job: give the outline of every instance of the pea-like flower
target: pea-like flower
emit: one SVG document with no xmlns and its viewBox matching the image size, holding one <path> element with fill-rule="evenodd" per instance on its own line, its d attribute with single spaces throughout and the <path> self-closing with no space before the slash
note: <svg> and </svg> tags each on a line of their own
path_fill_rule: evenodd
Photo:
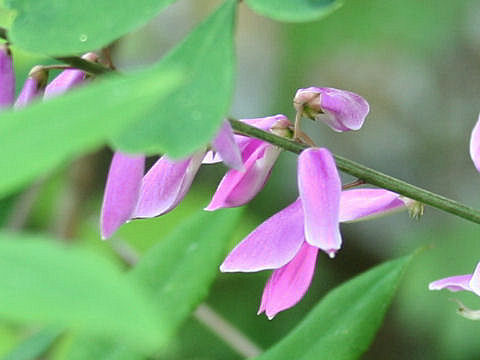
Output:
<svg viewBox="0 0 480 360">
<path fill-rule="evenodd" d="M 366 117 L 369 112 L 369 105 L 367 101 L 359 95 L 349 91 L 325 87 L 310 87 L 297 90 L 293 103 L 297 112 L 306 116 L 313 120 L 326 122 L 334 131 L 343 132 L 353 130 L 359 130 L 362 126 Z"/>
<path fill-rule="evenodd" d="M 477 121 L 477 122 L 472 131 L 470 139 L 470 155 L 473 162 L 477 170 L 480 172 L 480 114 Z"/>
<path fill-rule="evenodd" d="M 339 205 L 335 204 L 337 195 L 335 194 L 323 204 L 316 204 L 323 209 L 307 215 L 306 211 L 311 211 L 310 205 L 304 206 L 304 197 L 300 197 L 293 203 L 268 219 L 258 227 L 233 249 L 221 265 L 220 270 L 224 272 L 253 272 L 270 269 L 274 270 L 265 287 L 258 314 L 265 312 L 268 318 L 273 318 L 276 314 L 293 306 L 298 303 L 307 291 L 313 276 L 319 248 L 331 255 L 340 245 L 337 233 L 338 229 L 338 222 L 350 222 L 366 219 L 402 209 L 406 209 L 406 205 L 399 195 L 383 189 L 354 189 L 341 192 L 339 198 Z M 320 159 L 328 157 L 328 153 L 321 149 L 314 149 L 312 153 L 307 152 L 306 157 L 302 159 L 307 161 L 312 156 Z M 329 229 L 323 230 L 327 238 L 316 238 L 323 233 L 315 229 L 308 235 L 310 228 L 307 224 L 307 219 L 313 222 L 313 229 L 323 223 Z M 319 164 L 311 166 L 323 168 L 312 171 L 317 178 L 322 170 L 331 166 L 329 158 Z M 319 189 L 314 191 L 329 191 L 331 186 L 334 192 L 338 191 L 336 180 L 328 180 L 333 186 L 319 184 Z M 328 217 L 316 223 L 315 214 Z M 307 185 L 302 192 L 305 197 L 305 191 L 310 194 Z M 333 214 L 328 214 L 328 208 L 333 209 Z M 319 198 L 325 198 L 325 194 Z M 328 176 L 334 178 L 330 173 Z"/>
<path fill-rule="evenodd" d="M 438 290 L 447 289 L 453 292 L 462 291 L 468 291 L 472 292 L 480 297 L 480 263 L 478 263 L 473 273 L 473 274 L 458 275 L 440 279 L 432 282 L 429 285 L 429 290 Z"/>
<path fill-rule="evenodd" d="M 0 110 L 3 108 L 7 108 L 11 106 L 14 100 L 15 92 L 15 77 L 13 67 L 13 62 L 10 50 L 6 44 L 0 44 Z"/>
<path fill-rule="evenodd" d="M 210 203 L 204 210 L 213 211 L 222 208 L 236 207 L 244 205 L 254 198 L 263 187 L 267 181 L 274 165 L 281 151 L 281 149 L 269 143 L 257 139 L 236 135 L 236 141 L 241 151 L 244 167 L 242 170 L 232 169 L 227 172 L 221 181 Z M 280 132 L 287 131 L 291 124 L 287 118 L 283 115 L 270 116 L 270 117 L 251 119 L 244 119 L 240 121 L 267 131 Z M 219 160 L 219 157 L 215 160 L 210 155 L 208 162 L 214 162 Z"/>
<path fill-rule="evenodd" d="M 198 171 L 206 152 L 205 148 L 184 159 L 175 160 L 165 155 L 158 159 L 144 176 L 145 155 L 130 155 L 119 152 L 115 152 L 108 174 L 101 214 L 101 234 L 103 239 L 109 238 L 122 224 L 133 218 L 148 218 L 163 215 L 174 209 L 183 199 L 187 193 Z M 240 152 L 236 144 L 233 131 L 228 121 L 224 121 L 212 142 L 212 146 L 220 155 L 224 162 L 228 165 L 239 169 L 243 168 Z"/>
</svg>

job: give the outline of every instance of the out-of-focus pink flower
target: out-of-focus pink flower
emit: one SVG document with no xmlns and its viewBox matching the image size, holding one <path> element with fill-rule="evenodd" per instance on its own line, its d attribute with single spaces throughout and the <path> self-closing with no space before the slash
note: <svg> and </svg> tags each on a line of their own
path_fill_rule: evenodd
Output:
<svg viewBox="0 0 480 360">
<path fill-rule="evenodd" d="M 45 90 L 44 99 L 49 99 L 65 93 L 65 92 L 82 83 L 86 79 L 87 75 L 84 71 L 76 69 L 69 69 L 63 71 L 54 79 L 49 83 Z M 84 55 L 83 54 L 82 58 L 89 61 L 94 62 L 98 60 L 98 56 L 94 53 L 88 53 Z"/>
<path fill-rule="evenodd" d="M 313 120 L 322 121 L 331 127 L 334 131 L 341 132 L 353 130 L 360 130 L 369 111 L 369 105 L 367 101 L 359 95 L 349 91 L 332 88 L 322 87 L 310 87 L 297 90 L 294 100 L 294 106 L 297 111 L 302 113 Z"/>
<path fill-rule="evenodd" d="M 477 121 L 477 122 L 472 131 L 470 139 L 470 155 L 473 162 L 477 170 L 480 172 L 480 114 Z"/>
<path fill-rule="evenodd" d="M 236 141 L 241 151 L 244 164 L 244 169 L 239 171 L 234 169 L 229 170 L 221 181 L 210 203 L 204 210 L 212 211 L 223 208 L 242 206 L 254 198 L 257 193 L 262 189 L 269 177 L 274 164 L 279 155 L 282 150 L 275 146 L 266 142 L 257 139 L 236 135 Z M 269 117 L 253 119 L 243 119 L 242 121 L 248 124 L 268 131 L 286 129 L 291 125 L 288 119 L 283 114 Z M 210 162 L 215 161 L 210 157 Z"/>
<path fill-rule="evenodd" d="M 41 66 L 35 66 L 30 72 L 28 77 L 25 82 L 23 87 L 15 103 L 14 108 L 20 108 L 24 107 L 43 94 L 48 78 L 48 71 L 44 70 Z"/>
<path fill-rule="evenodd" d="M 306 241 L 304 208 L 302 204 L 301 198 L 268 219 L 259 226 L 232 250 L 219 268 L 223 272 L 252 272 L 270 269 L 274 270 L 265 288 L 259 313 L 265 311 L 266 315 L 271 319 L 279 312 L 287 309 L 299 302 L 306 292 L 313 276 L 315 261 L 319 248 L 311 245 Z M 383 189 L 354 189 L 341 192 L 338 217 L 340 221 L 354 221 L 369 218 L 390 212 L 397 209 L 406 208 L 405 203 L 400 199 L 399 195 Z"/>
<path fill-rule="evenodd" d="M 13 67 L 13 62 L 10 50 L 6 44 L 0 44 L 0 109 L 9 107 L 13 104 L 15 93 L 15 77 Z"/>
<path fill-rule="evenodd" d="M 474 274 L 459 275 L 440 279 L 430 283 L 429 286 L 429 290 L 436 290 L 447 289 L 453 292 L 462 291 L 469 291 L 474 293 L 480 297 L 480 263 L 478 263 L 473 273 Z"/>
</svg>

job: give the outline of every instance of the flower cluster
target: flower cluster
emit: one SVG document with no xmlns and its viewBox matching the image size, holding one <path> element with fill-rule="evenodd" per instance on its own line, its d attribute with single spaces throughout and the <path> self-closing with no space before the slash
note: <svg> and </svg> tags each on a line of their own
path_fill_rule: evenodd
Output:
<svg viewBox="0 0 480 360">
<path fill-rule="evenodd" d="M 342 191 L 342 185 L 333 154 L 326 148 L 311 147 L 303 151 L 298 158 L 298 183 L 299 199 L 267 220 L 259 226 L 232 250 L 220 267 L 223 272 L 274 270 L 265 287 L 259 311 L 272 318 L 279 312 L 295 305 L 307 291 L 313 276 L 318 251 L 322 250 L 332 258 L 341 247 L 340 223 L 360 220 L 408 207 L 399 195 L 383 189 L 355 189 Z M 146 218 L 163 215 L 176 207 L 186 194 L 201 164 L 222 161 L 230 167 L 220 183 L 210 203 L 204 210 L 213 211 L 218 209 L 241 206 L 253 199 L 266 183 L 281 149 L 267 142 L 241 135 L 234 135 L 228 121 L 224 121 L 216 136 L 207 147 L 184 159 L 175 160 L 163 155 L 144 175 L 145 156 L 115 152 L 109 171 L 101 214 L 101 233 L 103 238 L 108 238 L 124 223 L 137 218 Z M 369 105 L 361 96 L 344 90 L 311 87 L 298 90 L 294 98 L 294 106 L 297 111 L 294 139 L 312 141 L 298 128 L 300 118 L 304 115 L 314 120 L 322 121 L 338 132 L 360 129 L 369 111 Z M 286 137 L 292 137 L 292 124 L 284 114 L 266 117 L 240 120 L 247 124 Z"/>
<path fill-rule="evenodd" d="M 48 70 L 42 66 L 37 66 L 33 67 L 28 76 L 19 95 L 15 102 L 15 77 L 13 67 L 13 62 L 11 52 L 6 44 L 0 44 L 0 85 L 0 109 L 9 107 L 20 108 L 27 105 L 36 99 L 42 98 L 46 100 L 62 94 L 86 80 L 87 74 L 81 70 L 73 69 L 64 70 L 47 85 L 48 77 Z M 92 53 L 88 53 L 83 56 L 83 59 L 94 62 L 98 60 L 97 54 Z"/>
</svg>

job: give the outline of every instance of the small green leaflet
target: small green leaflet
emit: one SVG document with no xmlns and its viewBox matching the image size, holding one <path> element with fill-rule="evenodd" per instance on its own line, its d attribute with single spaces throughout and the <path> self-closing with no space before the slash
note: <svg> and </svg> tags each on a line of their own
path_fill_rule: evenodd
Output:
<svg viewBox="0 0 480 360">
<path fill-rule="evenodd" d="M 207 143 L 212 139 L 219 128 L 222 120 L 227 114 L 233 92 L 234 55 L 233 50 L 233 29 L 236 6 L 236 0 L 227 0 L 223 5 L 198 26 L 158 64 L 157 69 L 163 69 L 178 66 L 184 69 L 187 78 L 185 84 L 171 95 L 158 102 L 154 108 L 150 109 L 147 116 L 142 120 L 132 125 L 119 137 L 114 137 L 114 145 L 127 152 L 166 153 L 176 158 L 188 155 Z"/>
</svg>

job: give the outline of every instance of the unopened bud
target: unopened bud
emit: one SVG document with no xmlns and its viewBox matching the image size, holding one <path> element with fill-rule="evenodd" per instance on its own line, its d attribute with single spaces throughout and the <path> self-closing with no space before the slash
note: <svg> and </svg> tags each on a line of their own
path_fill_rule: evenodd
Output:
<svg viewBox="0 0 480 360">
<path fill-rule="evenodd" d="M 15 103 L 14 107 L 19 108 L 23 107 L 30 103 L 36 98 L 42 95 L 48 80 L 48 70 L 38 64 L 37 66 L 33 67 L 29 74 L 29 76 L 26 80 L 22 89 Z"/>
<path fill-rule="evenodd" d="M 13 67 L 13 62 L 10 50 L 6 44 L 0 44 L 0 109 L 11 106 L 14 100 L 15 92 L 15 77 Z"/>
<path fill-rule="evenodd" d="M 297 112 L 301 113 L 313 120 L 322 121 L 331 127 L 334 131 L 341 132 L 360 129 L 369 111 L 369 104 L 364 98 L 352 92 L 331 88 L 326 88 L 311 87 L 303 89 L 299 89 L 294 98 L 294 106 Z"/>
</svg>

